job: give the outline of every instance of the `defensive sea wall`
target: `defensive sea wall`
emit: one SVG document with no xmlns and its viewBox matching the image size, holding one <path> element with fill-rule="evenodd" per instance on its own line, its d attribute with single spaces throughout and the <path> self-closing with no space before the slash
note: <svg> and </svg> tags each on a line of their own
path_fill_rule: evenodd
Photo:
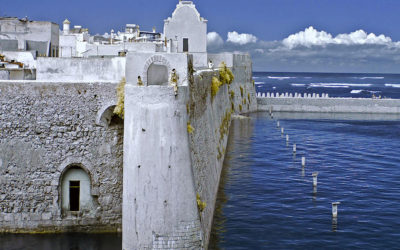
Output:
<svg viewBox="0 0 400 250">
<path fill-rule="evenodd" d="M 123 121 L 113 118 L 112 111 L 116 101 L 116 84 L 107 82 L 87 83 L 88 82 L 74 83 L 30 81 L 0 81 L 0 232 L 97 232 L 108 231 L 115 232 L 121 230 L 122 206 L 122 163 Z M 68 184 L 69 179 L 81 181 L 81 211 L 71 211 L 65 204 L 66 199 L 70 198 L 63 189 L 63 185 Z"/>
<path fill-rule="evenodd" d="M 391 114 L 400 114 L 400 99 L 394 99 L 353 98 L 338 98 L 325 95 L 320 96 L 315 94 L 311 95 L 312 94 L 301 95 L 296 93 L 294 94 L 287 94 L 275 95 L 267 93 L 266 95 L 258 93 L 257 96 L 258 110 L 261 111 L 293 112 L 309 112 L 332 113 L 368 113 Z"/>
<path fill-rule="evenodd" d="M 234 83 L 222 85 L 213 96 L 211 89 L 212 76 L 219 76 L 218 70 L 200 70 L 193 72 L 191 56 L 184 54 L 159 56 L 146 59 L 149 63 L 156 61 L 175 68 L 179 75 L 179 86 L 176 97 L 172 85 L 137 86 L 137 76 L 146 77 L 141 73 L 147 71 L 130 66 L 131 63 L 142 60 L 145 55 L 135 54 L 127 57 L 127 84 L 125 91 L 124 173 L 123 208 L 123 249 L 179 249 L 184 248 L 207 249 L 220 175 L 224 158 L 231 115 L 256 111 L 257 107 L 254 86 L 252 82 L 252 70 L 250 57 L 246 55 L 235 55 L 230 63 L 235 77 Z"/>
</svg>

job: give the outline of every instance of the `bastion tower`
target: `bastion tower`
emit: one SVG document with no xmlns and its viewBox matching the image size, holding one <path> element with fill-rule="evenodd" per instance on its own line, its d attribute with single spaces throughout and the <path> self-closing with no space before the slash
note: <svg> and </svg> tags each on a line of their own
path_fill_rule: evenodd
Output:
<svg viewBox="0 0 400 250">
<path fill-rule="evenodd" d="M 166 51 L 151 53 L 128 53 L 126 65 L 124 140 L 123 205 L 123 249 L 180 249 L 187 248 L 207 250 L 220 174 L 226 147 L 231 115 L 256 110 L 254 85 L 251 81 L 251 61 L 248 55 L 234 54 L 207 54 L 207 20 L 201 17 L 192 1 L 180 1 L 171 16 L 164 21 L 164 31 Z M 212 61 L 217 65 L 223 64 L 222 68 L 207 67 L 207 61 Z M 221 74 L 227 74 L 228 70 L 232 74 L 228 81 L 222 80 Z"/>
</svg>

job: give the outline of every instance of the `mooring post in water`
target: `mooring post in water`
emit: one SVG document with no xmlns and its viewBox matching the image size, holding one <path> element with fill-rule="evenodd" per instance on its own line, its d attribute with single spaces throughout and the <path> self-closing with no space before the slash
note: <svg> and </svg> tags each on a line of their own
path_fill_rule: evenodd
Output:
<svg viewBox="0 0 400 250">
<path fill-rule="evenodd" d="M 317 195 L 317 188 L 315 185 L 313 188 L 313 199 L 315 202 Z"/>
<path fill-rule="evenodd" d="M 339 206 L 340 202 L 332 202 L 332 216 L 333 218 L 337 218 L 338 212 L 338 204 Z"/>
<path fill-rule="evenodd" d="M 302 168 L 303 167 L 305 167 L 306 158 L 303 156 L 301 159 Z"/>
<path fill-rule="evenodd" d="M 314 172 L 312 173 L 313 181 L 313 187 L 317 187 L 317 178 L 319 173 L 318 172 Z"/>
<path fill-rule="evenodd" d="M 286 142 L 289 142 L 289 135 L 286 135 Z"/>
<path fill-rule="evenodd" d="M 277 122 L 277 126 L 279 129 L 280 125 L 280 122 L 278 120 Z"/>
<path fill-rule="evenodd" d="M 282 126 L 281 130 L 281 134 L 284 134 L 284 128 Z"/>
<path fill-rule="evenodd" d="M 270 106 L 269 111 L 270 115 L 272 115 L 272 106 Z"/>
<path fill-rule="evenodd" d="M 337 223 L 338 225 L 337 219 L 338 218 L 332 218 L 332 231 L 335 232 L 337 231 L 338 226 Z"/>
<path fill-rule="evenodd" d="M 293 144 L 293 153 L 296 153 L 297 148 L 296 150 L 296 144 Z"/>
</svg>

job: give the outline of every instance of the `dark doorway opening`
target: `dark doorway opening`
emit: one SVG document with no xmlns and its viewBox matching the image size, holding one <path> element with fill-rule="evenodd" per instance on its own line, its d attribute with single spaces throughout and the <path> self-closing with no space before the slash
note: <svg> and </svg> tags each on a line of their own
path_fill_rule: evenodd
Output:
<svg viewBox="0 0 400 250">
<path fill-rule="evenodd" d="M 71 211 L 79 211 L 79 207 L 80 191 L 80 181 L 70 181 L 69 190 L 70 212 Z"/>
<path fill-rule="evenodd" d="M 189 50 L 188 38 L 183 38 L 183 52 L 188 52 Z"/>
<path fill-rule="evenodd" d="M 119 116 L 114 114 L 111 118 L 111 120 L 109 124 L 110 127 L 117 126 L 123 126 L 124 124 L 124 120 L 119 117 Z"/>
</svg>

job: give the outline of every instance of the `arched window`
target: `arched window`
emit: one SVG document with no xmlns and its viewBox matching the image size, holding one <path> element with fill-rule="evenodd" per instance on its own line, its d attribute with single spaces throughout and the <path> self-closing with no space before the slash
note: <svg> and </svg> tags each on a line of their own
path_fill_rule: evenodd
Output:
<svg viewBox="0 0 400 250">
<path fill-rule="evenodd" d="M 163 64 L 157 62 L 153 62 L 149 67 L 147 71 L 147 85 L 168 85 L 168 67 Z"/>
<path fill-rule="evenodd" d="M 71 212 L 88 211 L 93 210 L 93 198 L 91 194 L 91 183 L 89 175 L 79 166 L 70 166 L 65 172 L 62 177 L 61 182 L 61 195 L 62 201 L 61 205 L 63 213 Z"/>
</svg>

